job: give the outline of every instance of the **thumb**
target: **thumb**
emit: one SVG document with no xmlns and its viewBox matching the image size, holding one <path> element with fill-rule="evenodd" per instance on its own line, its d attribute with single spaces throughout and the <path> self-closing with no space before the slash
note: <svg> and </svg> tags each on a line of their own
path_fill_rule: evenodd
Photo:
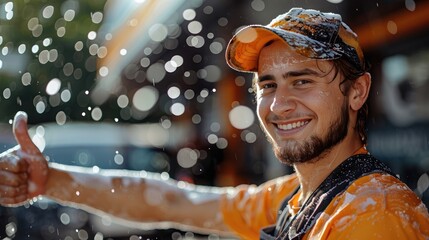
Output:
<svg viewBox="0 0 429 240">
<path fill-rule="evenodd" d="M 28 118 L 26 113 L 22 111 L 18 111 L 20 112 L 17 112 L 14 118 L 13 125 L 13 132 L 16 140 L 23 152 L 27 153 L 28 154 L 34 154 L 39 152 L 39 150 L 36 146 L 32 141 L 29 135 L 28 131 L 27 118 Z"/>
<path fill-rule="evenodd" d="M 30 197 L 34 197 L 40 194 L 43 194 L 45 190 L 45 184 L 47 180 L 48 174 L 48 168 L 47 161 L 37 147 L 32 141 L 30 137 L 28 132 L 27 121 L 27 113 L 20 111 L 16 113 L 13 124 L 13 132 L 16 140 L 20 147 L 17 152 L 17 155 L 28 163 L 28 168 L 27 172 L 29 177 L 29 183 L 28 190 Z"/>
</svg>

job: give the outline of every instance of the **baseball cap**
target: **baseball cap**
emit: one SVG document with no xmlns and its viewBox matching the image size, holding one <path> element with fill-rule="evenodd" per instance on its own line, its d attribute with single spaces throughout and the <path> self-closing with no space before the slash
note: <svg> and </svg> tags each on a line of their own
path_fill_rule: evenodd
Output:
<svg viewBox="0 0 429 240">
<path fill-rule="evenodd" d="M 306 57 L 314 59 L 334 60 L 343 57 L 357 68 L 363 71 L 365 64 L 365 60 L 356 35 L 343 21 L 339 14 L 322 12 L 312 9 L 293 8 L 288 12 L 280 15 L 274 19 L 267 25 L 250 25 L 243 28 L 234 35 L 228 44 L 226 51 L 226 60 L 229 66 L 237 71 L 246 72 L 257 72 L 259 54 L 262 48 L 274 40 L 282 40 L 298 53 Z"/>
</svg>

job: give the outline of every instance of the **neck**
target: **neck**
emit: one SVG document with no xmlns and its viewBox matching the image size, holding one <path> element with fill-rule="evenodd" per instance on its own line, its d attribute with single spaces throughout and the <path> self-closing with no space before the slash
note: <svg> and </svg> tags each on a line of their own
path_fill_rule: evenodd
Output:
<svg viewBox="0 0 429 240">
<path fill-rule="evenodd" d="M 335 168 L 343 162 L 349 157 L 355 154 L 363 145 L 359 139 L 360 138 L 351 138 L 346 137 L 345 139 L 336 145 L 329 149 L 328 149 L 317 158 L 305 163 L 300 163 L 293 165 L 299 179 L 302 193 L 300 198 L 300 202 L 304 203 L 307 199 L 316 189 L 329 175 Z"/>
</svg>

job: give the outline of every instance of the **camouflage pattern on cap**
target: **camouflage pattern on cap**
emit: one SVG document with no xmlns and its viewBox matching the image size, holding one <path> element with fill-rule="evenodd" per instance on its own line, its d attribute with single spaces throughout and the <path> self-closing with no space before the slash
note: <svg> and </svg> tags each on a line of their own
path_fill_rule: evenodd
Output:
<svg viewBox="0 0 429 240">
<path fill-rule="evenodd" d="M 363 70 L 364 66 L 364 57 L 358 41 L 357 36 L 342 20 L 340 15 L 333 13 L 326 13 L 311 9 L 293 8 L 290 11 L 275 18 L 267 25 L 251 25 L 244 28 L 237 32 L 230 41 L 226 50 L 226 60 L 230 67 L 238 71 L 247 72 L 257 72 L 259 54 L 262 48 L 272 41 L 277 40 L 282 40 L 294 49 L 298 53 L 308 58 L 330 60 L 336 59 L 344 57 L 358 69 Z"/>
</svg>

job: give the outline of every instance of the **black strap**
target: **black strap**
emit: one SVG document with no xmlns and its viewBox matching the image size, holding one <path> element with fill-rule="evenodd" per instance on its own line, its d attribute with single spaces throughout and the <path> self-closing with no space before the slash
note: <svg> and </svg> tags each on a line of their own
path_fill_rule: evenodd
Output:
<svg viewBox="0 0 429 240">
<path fill-rule="evenodd" d="M 282 205 L 282 211 L 279 217 L 275 229 L 274 227 L 261 231 L 261 239 L 273 239 L 296 240 L 301 239 L 309 229 L 311 229 L 320 215 L 330 203 L 334 197 L 345 191 L 355 180 L 363 176 L 373 173 L 386 173 L 396 177 L 387 166 L 371 155 L 367 154 L 361 154 L 352 156 L 339 165 L 322 183 L 311 195 L 303 205 L 298 213 L 292 217 L 289 214 L 287 203 L 293 195 L 287 197 Z"/>
</svg>

